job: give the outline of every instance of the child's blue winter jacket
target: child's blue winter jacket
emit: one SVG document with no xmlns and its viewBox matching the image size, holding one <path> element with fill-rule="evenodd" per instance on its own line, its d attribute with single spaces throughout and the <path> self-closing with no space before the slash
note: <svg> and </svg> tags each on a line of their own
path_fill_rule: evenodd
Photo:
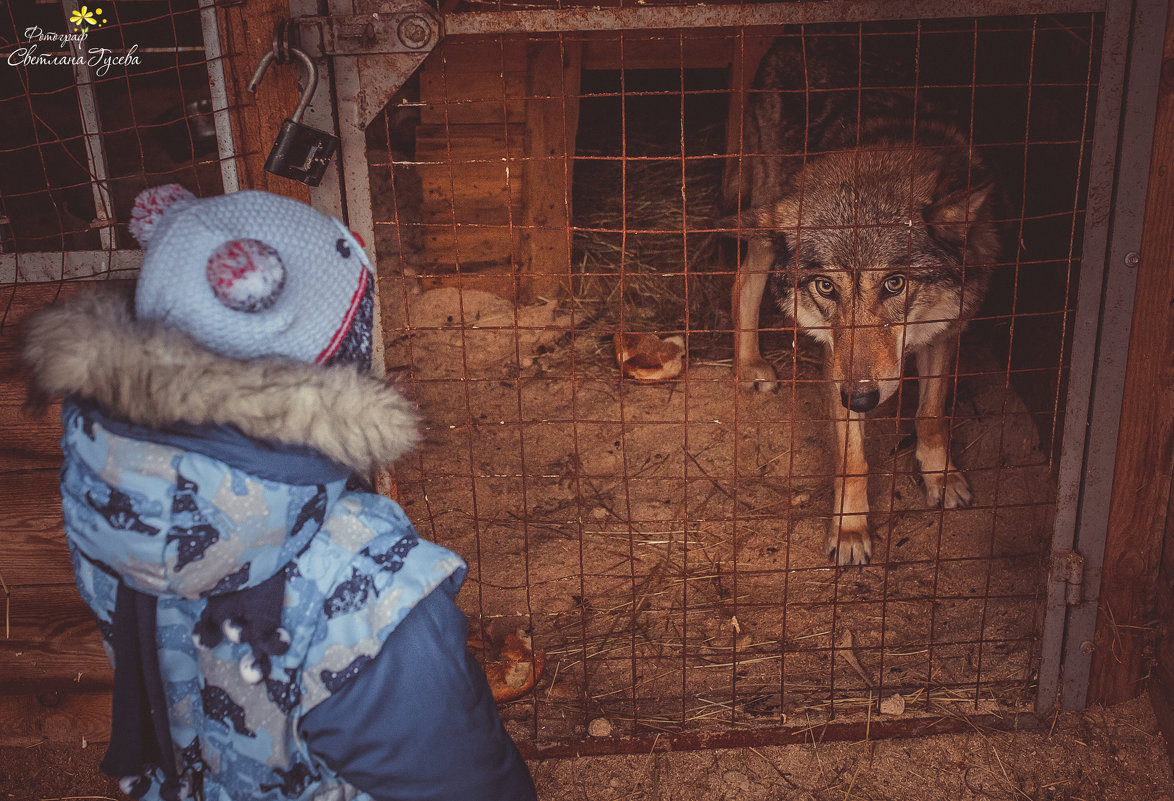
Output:
<svg viewBox="0 0 1174 801">
<path fill-rule="evenodd" d="M 387 497 L 346 488 L 352 472 L 395 457 L 416 442 L 411 410 L 391 388 L 352 369 L 273 361 L 241 362 L 216 355 L 173 331 L 134 320 L 127 296 L 93 292 L 43 313 L 31 326 L 26 354 L 41 393 L 66 395 L 61 482 L 67 535 L 79 590 L 98 621 L 115 667 L 114 730 L 104 768 L 122 777 L 125 792 L 148 799 L 348 801 L 352 799 L 533 799 L 530 776 L 501 725 L 483 674 L 465 651 L 466 621 L 453 602 L 466 570 L 459 556 L 418 537 L 401 509 Z"/>
</svg>

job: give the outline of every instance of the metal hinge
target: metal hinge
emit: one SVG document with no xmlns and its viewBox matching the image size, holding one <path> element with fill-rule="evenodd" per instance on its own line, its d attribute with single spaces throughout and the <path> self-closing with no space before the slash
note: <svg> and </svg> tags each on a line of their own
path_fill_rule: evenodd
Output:
<svg viewBox="0 0 1174 801">
<path fill-rule="evenodd" d="M 426 54 L 435 47 L 441 36 L 440 18 L 435 9 L 420 0 L 392 4 L 395 10 L 361 15 L 310 16 L 294 17 L 289 24 L 296 32 L 296 42 L 313 56 L 326 55 L 364 55 L 406 53 Z"/>
<path fill-rule="evenodd" d="M 1078 552 L 1071 549 L 1063 549 L 1052 552 L 1052 566 L 1050 579 L 1051 583 L 1063 583 L 1065 587 L 1065 605 L 1070 606 L 1077 606 L 1083 603 L 1084 597 L 1084 578 L 1085 558 Z"/>
</svg>

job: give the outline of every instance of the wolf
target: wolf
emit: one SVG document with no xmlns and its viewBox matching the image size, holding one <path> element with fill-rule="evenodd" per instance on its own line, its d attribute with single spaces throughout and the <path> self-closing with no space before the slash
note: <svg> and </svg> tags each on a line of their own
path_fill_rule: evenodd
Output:
<svg viewBox="0 0 1174 801">
<path fill-rule="evenodd" d="M 949 428 L 945 405 L 961 331 L 985 298 L 992 268 L 1002 252 L 1001 195 L 992 170 L 973 151 L 961 130 L 948 116 L 899 90 L 859 90 L 862 75 L 869 74 L 871 87 L 901 84 L 900 69 L 862 57 L 856 36 L 803 36 L 779 37 L 761 61 L 746 103 L 741 165 L 732 160 L 725 179 L 724 196 L 740 210 L 724 224 L 748 244 L 736 272 L 732 296 L 736 376 L 742 388 L 771 391 L 778 385 L 775 371 L 760 353 L 758 338 L 760 304 L 767 287 L 783 316 L 824 346 L 824 369 L 836 444 L 833 513 L 825 541 L 827 557 L 841 565 L 869 563 L 874 547 L 868 523 L 868 469 L 863 446 L 863 416 L 897 393 L 907 356 L 915 359 L 919 383 L 915 452 L 927 502 L 951 508 L 970 506 L 973 491 L 949 456 Z"/>
</svg>

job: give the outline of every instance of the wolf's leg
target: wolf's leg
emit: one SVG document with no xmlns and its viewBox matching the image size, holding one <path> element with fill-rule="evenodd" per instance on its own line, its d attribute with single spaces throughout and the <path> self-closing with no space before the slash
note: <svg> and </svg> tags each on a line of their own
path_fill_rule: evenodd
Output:
<svg viewBox="0 0 1174 801">
<path fill-rule="evenodd" d="M 868 527 L 868 468 L 863 447 L 863 414 L 844 409 L 840 401 L 838 386 L 829 381 L 828 407 L 835 419 L 836 458 L 835 469 L 833 514 L 825 544 L 829 558 L 841 565 L 866 564 L 871 560 L 872 542 Z"/>
<path fill-rule="evenodd" d="M 927 502 L 933 506 L 941 504 L 946 508 L 968 507 L 973 503 L 973 493 L 964 475 L 956 468 L 949 455 L 950 426 L 945 414 L 948 379 L 953 367 L 954 336 L 945 335 L 916 353 L 919 376 L 919 401 L 916 425 L 917 440 L 916 457 L 920 467 Z"/>
<path fill-rule="evenodd" d="M 736 274 L 732 296 L 732 318 L 735 328 L 735 354 L 734 359 L 735 373 L 743 389 L 756 389 L 760 391 L 773 391 L 777 386 L 775 370 L 762 357 L 759 346 L 759 316 L 761 301 L 774 255 L 770 242 L 763 239 L 751 239 L 748 245 L 747 255 Z"/>
</svg>

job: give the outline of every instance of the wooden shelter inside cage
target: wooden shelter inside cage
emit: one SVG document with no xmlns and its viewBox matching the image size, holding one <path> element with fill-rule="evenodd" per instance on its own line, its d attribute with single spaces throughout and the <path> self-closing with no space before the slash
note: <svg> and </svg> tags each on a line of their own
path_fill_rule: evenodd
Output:
<svg viewBox="0 0 1174 801">
<path fill-rule="evenodd" d="M 403 506 L 422 535 L 460 552 L 471 568 L 461 602 L 482 642 L 523 628 L 546 661 L 535 691 L 501 709 L 524 752 L 548 755 L 797 741 L 815 724 L 833 739 L 949 730 L 976 716 L 992 727 L 1033 725 L 1052 709 L 1131 696 L 1148 673 L 1156 706 L 1168 722 L 1174 667 L 1162 614 L 1171 605 L 1168 530 L 1174 430 L 1170 405 L 1169 88 L 1158 65 L 1172 54 L 1165 3 L 1064 0 L 985 4 L 830 2 L 730 5 L 364 2 L 225 4 L 136 0 L 95 31 L 118 53 L 150 39 L 140 65 L 106 73 L 28 68 L 0 105 L 14 122 L 0 139 L 2 230 L 4 400 L 0 505 L 9 535 L 0 553 L 8 627 L 0 648 L 0 709 L 14 743 L 77 732 L 102 739 L 111 678 L 97 633 L 75 599 L 56 497 L 57 418 L 21 412 L 20 322 L 57 297 L 134 276 L 138 254 L 126 233 L 130 198 L 143 186 L 177 180 L 199 195 L 257 187 L 305 199 L 358 231 L 378 265 L 379 365 L 421 408 L 425 443 L 376 482 Z M 753 78 L 773 43 L 834 39 L 855 52 L 856 73 L 840 84 L 802 73 L 796 96 L 835 91 L 867 108 L 870 97 L 894 93 L 947 110 L 968 146 L 998 175 L 1005 240 L 986 299 L 957 343 L 948 410 L 955 458 L 976 492 L 972 507 L 941 509 L 924 501 L 911 440 L 918 404 L 914 370 L 864 424 L 875 557 L 866 567 L 835 568 L 823 550 L 838 475 L 822 347 L 783 315 L 762 309 L 762 350 L 781 380 L 777 393 L 744 393 L 733 376 L 730 290 L 747 250 L 730 233 L 754 151 L 748 144 L 745 110 L 765 88 Z M 297 101 L 296 71 L 282 67 L 253 96 L 244 89 L 280 18 L 283 35 L 320 67 L 305 123 L 340 136 L 342 149 L 320 186 L 308 188 L 261 171 L 278 126 Z M 637 333 L 680 343 L 680 372 L 646 383 L 622 376 L 616 348 Z M 13 42 L 31 25 L 61 25 L 67 8 L 40 3 L 34 22 L 7 11 Z M 611 737 L 588 738 L 594 720 L 608 720 Z"/>
</svg>

